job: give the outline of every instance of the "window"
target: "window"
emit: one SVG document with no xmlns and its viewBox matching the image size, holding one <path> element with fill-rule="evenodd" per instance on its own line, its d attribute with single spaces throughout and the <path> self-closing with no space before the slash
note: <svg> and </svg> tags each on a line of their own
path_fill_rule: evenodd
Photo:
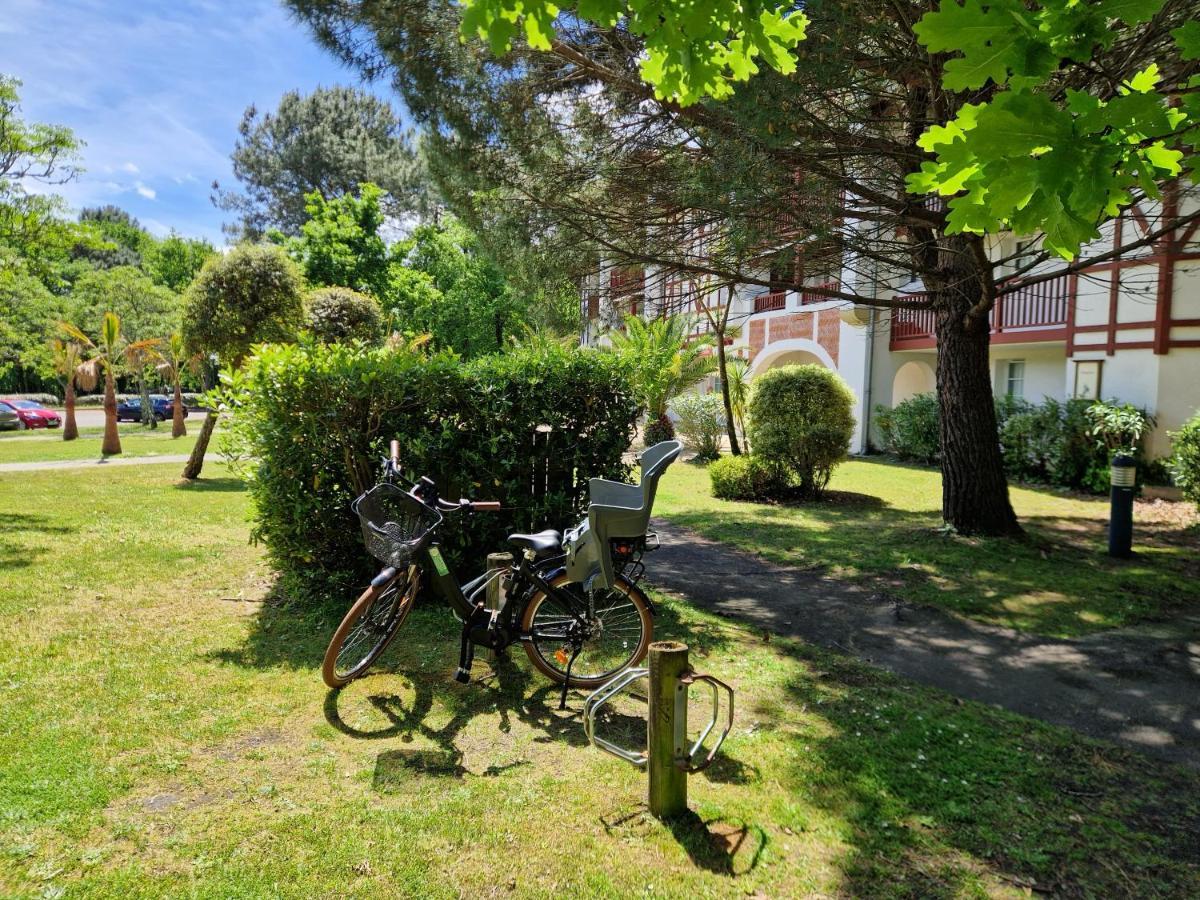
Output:
<svg viewBox="0 0 1200 900">
<path fill-rule="evenodd" d="M 1024 386 L 1025 364 L 1024 360 L 1010 360 L 1005 365 L 1005 392 L 1008 397 L 1020 399 L 1024 397 Z"/>
<path fill-rule="evenodd" d="M 1100 395 L 1102 360 L 1082 360 L 1076 362 L 1073 397 L 1081 399 L 1098 399 Z"/>
</svg>

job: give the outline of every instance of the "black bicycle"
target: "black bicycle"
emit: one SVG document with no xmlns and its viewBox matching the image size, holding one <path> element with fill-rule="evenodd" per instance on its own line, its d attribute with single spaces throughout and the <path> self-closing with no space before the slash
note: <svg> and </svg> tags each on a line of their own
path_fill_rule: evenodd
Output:
<svg viewBox="0 0 1200 900">
<path fill-rule="evenodd" d="M 461 585 L 441 554 L 435 537 L 449 514 L 500 510 L 499 501 L 444 500 L 429 477 L 401 484 L 398 442 L 393 441 L 380 483 L 353 502 L 369 552 L 386 565 L 348 611 L 329 643 L 322 670 L 325 683 L 335 689 L 364 674 L 388 647 L 412 609 L 423 578 L 427 578 L 463 625 L 457 681 L 467 683 L 476 646 L 500 650 L 520 641 L 534 666 L 563 688 L 563 701 L 568 687 L 595 688 L 644 658 L 653 635 L 653 606 L 637 584 L 644 570 L 641 555 L 658 544 L 645 530 L 657 479 L 682 449 L 677 442 L 660 445 L 644 454 L 642 486 L 627 485 L 593 479 L 589 518 L 564 535 L 554 530 L 509 535 L 513 559 L 509 566 L 486 572 Z M 503 600 L 497 609 L 489 609 L 485 600 L 493 579 L 499 579 Z"/>
</svg>

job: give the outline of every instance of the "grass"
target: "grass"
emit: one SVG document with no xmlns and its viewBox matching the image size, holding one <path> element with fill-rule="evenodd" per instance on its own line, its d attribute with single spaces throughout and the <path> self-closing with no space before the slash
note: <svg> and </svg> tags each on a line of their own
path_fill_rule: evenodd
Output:
<svg viewBox="0 0 1200 900">
<path fill-rule="evenodd" d="M 940 475 L 936 471 L 875 460 L 852 460 L 837 468 L 827 498 L 814 503 L 778 505 L 728 502 L 712 498 L 706 469 L 696 464 L 674 465 L 661 480 L 655 514 L 783 564 L 821 571 L 832 577 L 863 582 L 910 602 L 932 604 L 980 621 L 1051 636 L 1068 637 L 1200 612 L 1200 520 L 1185 504 L 1139 503 L 1135 512 L 1135 558 L 1117 561 L 1106 556 L 1108 500 L 1019 487 L 1011 489 L 1012 501 L 1027 533 L 1024 539 L 974 539 L 941 532 Z"/>
<path fill-rule="evenodd" d="M 81 428 L 79 438 L 71 442 L 63 441 L 61 430 L 31 430 L 0 435 L 0 463 L 99 459 L 103 429 L 98 427 Z M 123 458 L 183 454 L 189 453 L 195 442 L 201 422 L 197 420 L 192 424 L 187 435 L 177 439 L 171 439 L 171 425 L 169 421 L 152 430 L 138 424 L 122 424 L 120 428 Z"/>
<path fill-rule="evenodd" d="M 311 611 L 278 601 L 258 549 L 247 542 L 247 495 L 214 464 L 205 480 L 183 488 L 159 467 L 39 473 L 0 484 L 0 895 L 263 897 L 838 896 L 904 897 L 1025 896 L 1031 887 L 1070 896 L 1196 896 L 1200 891 L 1200 776 L 993 709 L 960 701 L 800 644 L 773 640 L 690 609 L 680 598 L 659 597 L 658 635 L 688 641 L 696 667 L 731 681 L 738 693 L 738 725 L 714 768 L 691 779 L 692 814 L 667 827 L 645 815 L 644 774 L 583 744 L 579 695 L 560 713 L 555 692 L 518 657 L 463 687 L 450 680 L 457 656 L 456 626 L 443 608 L 420 607 L 375 674 L 335 693 L 324 690 L 317 666 L 346 597 Z M 632 744 L 641 722 L 631 701 L 602 727 Z M 47 501 L 28 513 L 29 490 Z"/>
</svg>

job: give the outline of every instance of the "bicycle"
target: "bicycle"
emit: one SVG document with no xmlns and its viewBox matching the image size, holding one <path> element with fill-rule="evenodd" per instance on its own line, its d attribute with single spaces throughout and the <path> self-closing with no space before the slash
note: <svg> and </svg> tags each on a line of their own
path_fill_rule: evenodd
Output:
<svg viewBox="0 0 1200 900">
<path fill-rule="evenodd" d="M 644 571 L 641 555 L 657 547 L 657 537 L 646 532 L 658 479 L 683 448 L 677 441 L 663 442 L 642 454 L 642 484 L 630 485 L 591 478 L 588 518 L 566 532 L 511 533 L 512 563 L 460 584 L 441 553 L 435 537 L 448 515 L 500 510 L 499 501 L 443 500 L 431 478 L 423 476 L 401 487 L 398 441 L 392 441 L 380 483 L 353 501 L 368 550 L 386 566 L 351 607 L 331 639 L 321 670 L 326 685 L 336 689 L 363 675 L 385 651 L 412 610 L 422 579 L 426 575 L 462 625 L 459 665 L 454 678 L 468 684 L 476 646 L 500 651 L 521 642 L 533 666 L 562 688 L 560 706 L 564 706 L 568 688 L 595 688 L 644 659 L 653 635 L 653 604 L 637 585 Z M 485 600 L 491 581 L 499 577 L 504 598 L 498 609 L 488 609 Z"/>
</svg>

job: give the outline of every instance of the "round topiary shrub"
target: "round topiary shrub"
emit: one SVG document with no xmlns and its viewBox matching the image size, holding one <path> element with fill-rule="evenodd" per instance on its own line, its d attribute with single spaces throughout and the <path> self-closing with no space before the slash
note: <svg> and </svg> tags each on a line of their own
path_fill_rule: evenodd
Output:
<svg viewBox="0 0 1200 900">
<path fill-rule="evenodd" d="M 687 446 L 695 452 L 698 459 L 702 461 L 716 460 L 720 455 L 721 441 L 725 433 L 724 407 L 721 396 L 715 393 L 702 394 L 688 393 L 675 398 L 670 404 L 677 417 L 679 433 L 683 435 Z"/>
<path fill-rule="evenodd" d="M 675 429 L 667 415 L 663 414 L 659 417 L 648 422 L 644 430 L 644 442 L 646 447 L 651 447 L 658 443 L 675 439 Z"/>
<path fill-rule="evenodd" d="M 763 501 L 779 498 L 788 488 L 787 476 L 780 466 L 769 463 L 757 455 L 726 456 L 714 461 L 708 468 L 712 493 L 718 499 L 741 501 Z"/>
<path fill-rule="evenodd" d="M 327 287 L 314 290 L 307 297 L 305 307 L 306 328 L 319 340 L 325 343 L 341 343 L 352 340 L 360 340 L 369 344 L 378 344 L 383 337 L 383 315 L 379 304 L 372 298 L 348 288 L 340 287 Z"/>
<path fill-rule="evenodd" d="M 801 498 L 813 498 L 819 496 L 828 483 L 834 468 L 847 454 L 855 425 L 852 411 L 855 397 L 843 380 L 832 371 L 817 365 L 799 365 L 771 369 L 756 379 L 749 409 L 749 439 L 756 455 L 794 475 Z"/>
<path fill-rule="evenodd" d="M 1185 423 L 1179 431 L 1171 433 L 1172 445 L 1174 452 L 1170 462 L 1170 469 L 1176 485 L 1181 488 L 1184 498 L 1193 502 L 1200 508 L 1200 412 Z"/>
</svg>

